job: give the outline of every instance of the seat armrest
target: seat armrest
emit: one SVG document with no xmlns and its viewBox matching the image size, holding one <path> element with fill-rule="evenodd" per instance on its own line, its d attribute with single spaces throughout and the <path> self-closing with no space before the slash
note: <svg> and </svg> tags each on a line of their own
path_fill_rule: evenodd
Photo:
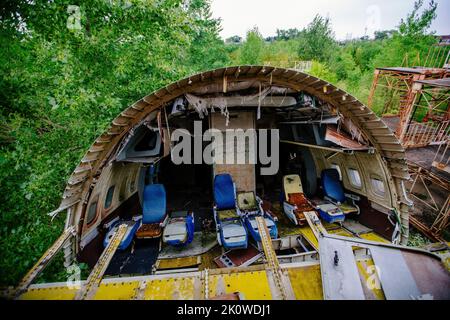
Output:
<svg viewBox="0 0 450 320">
<path fill-rule="evenodd" d="M 259 196 L 255 195 L 256 201 L 260 204 L 262 205 L 263 201 Z"/>
<path fill-rule="evenodd" d="M 345 195 L 344 193 L 345 197 L 355 201 L 360 201 L 361 198 L 358 196 L 353 194 L 345 193 Z"/>
<path fill-rule="evenodd" d="M 276 222 L 278 221 L 278 217 L 273 214 L 270 210 L 265 210 L 267 211 L 262 211 L 264 212 L 268 215 Z"/>
<path fill-rule="evenodd" d="M 114 223 L 120 219 L 118 216 L 116 217 L 107 223 L 106 222 L 103 226 L 104 229 L 109 229 Z"/>
<path fill-rule="evenodd" d="M 324 200 L 331 202 L 333 204 L 338 205 L 342 204 L 339 202 L 334 200 L 327 196 L 324 196 Z"/>
<path fill-rule="evenodd" d="M 160 223 L 160 226 L 164 228 L 167 224 L 169 220 L 169 215 L 166 213 L 164 220 Z"/>
</svg>

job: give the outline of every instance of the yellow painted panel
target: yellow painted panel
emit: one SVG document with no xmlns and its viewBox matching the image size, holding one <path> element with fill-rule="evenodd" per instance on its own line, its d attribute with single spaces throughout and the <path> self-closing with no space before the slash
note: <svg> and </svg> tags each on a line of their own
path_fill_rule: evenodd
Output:
<svg viewBox="0 0 450 320">
<path fill-rule="evenodd" d="M 363 279 L 363 288 L 365 292 L 370 292 L 373 299 L 381 300 L 385 300 L 384 292 L 381 288 L 381 283 L 376 272 L 374 268 L 374 263 L 372 259 L 365 260 L 361 260 L 357 261 L 358 270 Z M 378 290 L 374 284 L 376 280 L 380 286 Z M 370 276 L 371 280 L 367 281 Z"/>
<path fill-rule="evenodd" d="M 352 233 L 347 230 L 343 229 L 344 228 L 340 228 L 338 229 L 330 230 L 328 231 L 330 234 L 342 236 L 349 237 L 355 237 Z"/>
<path fill-rule="evenodd" d="M 380 242 L 385 243 L 390 243 L 390 242 L 377 234 L 373 232 L 368 232 L 370 233 L 365 233 L 360 235 L 361 238 L 368 240 Z"/>
<path fill-rule="evenodd" d="M 444 260 L 444 264 L 447 270 L 450 271 L 450 257 L 446 257 Z"/>
<path fill-rule="evenodd" d="M 224 294 L 237 292 L 241 293 L 246 300 L 268 300 L 272 299 L 270 288 L 266 273 L 265 271 L 255 271 L 251 272 L 245 272 L 226 274 L 214 275 L 210 275 L 208 284 L 209 288 L 209 296 L 210 298 Z"/>
<path fill-rule="evenodd" d="M 223 254 L 223 251 L 221 246 L 217 245 L 212 249 L 201 255 L 201 263 L 198 270 L 211 269 L 217 268 L 217 264 L 214 261 L 215 258 Z"/>
<path fill-rule="evenodd" d="M 318 249 L 318 241 L 312 230 L 309 226 L 305 226 L 301 227 L 301 232 L 306 239 L 316 248 L 314 249 Z"/>
<path fill-rule="evenodd" d="M 342 228 L 341 227 L 339 224 L 335 223 L 329 223 L 323 220 L 321 221 L 323 226 L 327 231 L 338 228 Z"/>
<path fill-rule="evenodd" d="M 321 278 L 320 265 L 314 265 L 312 266 L 297 268 L 292 268 L 288 269 L 288 273 L 295 296 L 296 299 L 301 300 L 323 300 L 323 294 L 322 283 Z"/>
<path fill-rule="evenodd" d="M 70 289 L 64 285 L 60 287 L 44 288 L 31 288 L 20 297 L 21 300 L 73 300 L 77 291 L 76 289 Z"/>
<path fill-rule="evenodd" d="M 162 259 L 158 261 L 158 269 L 166 269 L 179 268 L 183 268 L 195 266 L 200 264 L 201 260 L 200 256 L 189 256 L 191 257 L 186 257 L 170 259 Z"/>
<path fill-rule="evenodd" d="M 284 237 L 292 235 L 297 235 L 301 234 L 301 227 L 296 226 L 292 224 L 278 222 L 278 225 L 279 237 Z M 281 219 L 277 220 L 280 221 L 280 220 Z"/>
<path fill-rule="evenodd" d="M 139 281 L 133 281 L 131 282 L 103 283 L 99 287 L 94 297 L 94 300 L 128 300 L 133 298 L 136 294 L 136 290 L 139 286 Z"/>
<path fill-rule="evenodd" d="M 144 295 L 145 300 L 193 300 L 195 292 L 195 285 L 194 287 L 195 278 L 191 277 L 186 278 L 169 278 L 149 281 Z M 198 288 L 197 291 L 200 292 L 202 288 Z M 201 297 L 195 297 L 197 299 Z"/>
</svg>

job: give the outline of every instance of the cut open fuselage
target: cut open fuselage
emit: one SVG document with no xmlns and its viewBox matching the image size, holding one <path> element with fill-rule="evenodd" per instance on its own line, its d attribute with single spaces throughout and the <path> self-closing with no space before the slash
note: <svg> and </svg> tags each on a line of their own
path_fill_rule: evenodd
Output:
<svg viewBox="0 0 450 320">
<path fill-rule="evenodd" d="M 402 148 L 389 130 L 372 111 L 343 91 L 322 80 L 295 71 L 265 67 L 247 66 L 221 69 L 183 80 L 139 101 L 114 120 L 112 128 L 94 143 L 93 150 L 108 142 L 100 159 L 87 154 L 70 180 L 71 184 L 83 186 L 79 191 L 67 190 L 61 208 L 69 208 L 68 225 L 78 225 L 76 241 L 67 247 L 66 260 L 76 258 L 93 266 L 98 263 L 112 220 L 129 221 L 136 215 L 143 215 L 138 230 L 130 230 L 127 234 L 135 233 L 130 243 L 113 257 L 104 275 L 125 277 L 170 275 L 178 279 L 183 272 L 197 278 L 195 273 L 218 269 L 214 276 L 214 296 L 229 293 L 219 291 L 218 277 L 237 291 L 245 291 L 250 298 L 278 297 L 273 290 L 261 287 L 258 293 L 246 287 L 252 281 L 264 285 L 261 272 L 267 264 L 273 268 L 284 268 L 290 279 L 292 291 L 277 293 L 282 297 L 309 298 L 300 288 L 308 284 L 322 293 L 314 268 L 321 265 L 319 242 L 330 244 L 343 252 L 351 265 L 353 279 L 362 265 L 373 264 L 372 255 L 361 249 L 352 255 L 345 245 L 335 239 L 322 240 L 321 235 L 323 229 L 331 237 L 345 237 L 359 240 L 362 247 L 370 246 L 363 241 L 405 243 L 408 237 L 408 212 L 410 205 L 403 182 L 409 178 Z M 237 264 L 238 260 L 245 281 L 231 285 L 219 269 Z M 275 258 L 263 245 L 256 217 L 263 217 L 274 252 Z M 359 294 L 378 298 L 386 296 L 374 289 Z M 311 274 L 310 283 L 302 283 L 303 272 Z M 330 285 L 329 290 L 312 298 L 322 298 L 334 288 Z M 321 218 L 321 230 L 311 214 Z M 90 167 L 93 160 L 95 164 L 95 179 Z M 300 268 L 302 275 L 299 279 L 294 273 Z M 83 194 L 83 203 L 75 196 Z"/>
<path fill-rule="evenodd" d="M 257 82 L 242 82 L 242 86 L 223 93 L 210 86 L 173 99 L 163 110 L 149 113 L 144 122 L 138 122 L 129 135 L 125 135 L 117 152 L 111 155 L 110 165 L 104 169 L 89 199 L 97 199 L 97 212 L 102 217 L 91 224 L 85 223 L 81 237 L 82 248 L 79 256 L 82 261 L 90 261 L 84 257 L 100 256 L 101 250 L 95 248 L 95 239 L 105 237 L 101 225 L 118 215 L 122 219 L 145 212 L 141 225 L 136 234 L 137 247 L 158 246 L 158 251 L 165 252 L 167 246 L 181 247 L 172 257 L 176 260 L 190 250 L 201 252 L 193 247 L 203 244 L 194 240 L 215 232 L 218 246 L 226 250 L 246 249 L 251 243 L 260 248 L 261 235 L 255 220 L 257 216 L 263 216 L 271 238 L 277 239 L 289 234 L 302 234 L 300 227 L 309 228 L 304 212 L 314 212 L 327 223 L 342 223 L 348 219 L 391 241 L 394 233 L 400 222 L 399 217 L 395 214 L 392 190 L 385 166 L 364 132 L 334 105 L 305 91 L 299 91 L 273 84 L 260 87 Z M 180 211 L 194 212 L 196 218 L 190 221 L 190 235 L 185 218 L 171 218 L 172 214 Z M 112 185 L 116 185 L 109 211 L 102 205 L 104 194 Z M 301 188 L 292 187 L 284 177 L 292 177 Z M 206 158 L 208 147 L 213 149 L 211 162 Z M 147 244 L 145 239 L 160 239 L 159 243 L 154 241 Z M 349 205 L 345 195 L 354 195 Z M 158 262 L 166 259 L 157 258 L 155 263 L 156 271 Z M 344 211 L 342 207 L 359 209 Z M 185 147 L 182 152 L 177 151 L 179 147 Z"/>
</svg>

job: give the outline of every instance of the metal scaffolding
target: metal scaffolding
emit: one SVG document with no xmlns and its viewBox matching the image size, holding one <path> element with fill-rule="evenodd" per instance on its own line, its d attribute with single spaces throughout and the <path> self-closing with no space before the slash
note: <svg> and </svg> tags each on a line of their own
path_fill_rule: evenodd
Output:
<svg viewBox="0 0 450 320">
<path fill-rule="evenodd" d="M 443 242 L 442 233 L 450 224 L 450 182 L 438 175 L 420 166 L 413 163 L 408 163 L 411 176 L 413 180 L 410 190 L 410 194 L 414 199 L 414 201 L 419 202 L 425 205 L 434 212 L 436 213 L 436 218 L 430 227 L 411 216 L 410 221 L 411 224 L 429 238 L 434 241 Z M 443 204 L 439 204 L 433 191 L 427 186 L 432 185 L 436 188 L 438 188 L 448 195 Z M 426 198 L 430 200 L 429 202 L 417 196 L 414 191 L 419 187 L 425 188 L 426 194 Z"/>
<path fill-rule="evenodd" d="M 424 146 L 432 144 L 438 144 L 446 142 L 449 132 L 450 108 L 450 71 L 447 67 L 450 51 L 450 46 L 433 46 L 430 50 L 422 66 L 414 67 L 396 67 L 376 68 L 374 78 L 368 99 L 368 106 L 373 109 L 379 110 L 386 123 L 395 133 L 397 137 L 405 148 Z"/>
<path fill-rule="evenodd" d="M 445 144 L 449 140 L 450 120 L 450 78 L 445 79 L 427 80 L 417 81 L 413 86 L 413 91 L 415 98 L 409 115 L 405 115 L 405 126 L 399 128 L 399 137 L 405 147 L 417 147 L 438 144 Z"/>
<path fill-rule="evenodd" d="M 410 216 L 410 223 L 417 229 L 427 236 L 435 241 L 443 241 L 441 234 L 449 226 L 450 203 L 450 195 L 446 200 L 444 204 L 438 203 L 435 191 L 428 188 L 429 184 L 433 184 L 448 194 L 450 189 L 450 184 L 446 176 L 430 171 L 436 169 L 450 174 L 449 165 L 450 117 L 450 71 L 449 67 L 450 45 L 433 45 L 421 61 L 419 54 L 412 63 L 414 67 L 409 66 L 408 56 L 405 56 L 402 67 L 393 67 L 379 68 L 375 70 L 374 78 L 368 99 L 368 106 L 375 111 L 379 111 L 385 123 L 395 134 L 404 148 L 407 149 L 407 159 L 409 154 L 408 148 L 426 147 L 436 145 L 440 145 L 433 158 L 428 159 L 424 156 L 420 161 L 421 165 L 414 163 L 408 163 L 411 176 L 413 180 L 410 189 L 410 193 L 416 203 L 424 205 L 437 215 L 435 220 L 430 227 L 414 217 Z M 427 194 L 423 194 L 430 201 L 425 201 L 414 194 L 415 189 L 421 189 Z"/>
</svg>

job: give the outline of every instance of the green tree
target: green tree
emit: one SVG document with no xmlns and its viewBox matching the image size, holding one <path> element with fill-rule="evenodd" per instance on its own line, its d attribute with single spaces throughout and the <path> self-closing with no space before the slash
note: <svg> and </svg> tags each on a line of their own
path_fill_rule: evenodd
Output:
<svg viewBox="0 0 450 320">
<path fill-rule="evenodd" d="M 322 62 L 327 62 L 330 58 L 336 45 L 333 32 L 331 26 L 330 18 L 324 18 L 320 15 L 316 15 L 312 22 L 301 33 L 299 39 L 299 55 L 302 59 L 307 60 L 315 59 Z"/>
<path fill-rule="evenodd" d="M 241 64 L 258 64 L 262 63 L 262 55 L 264 47 L 264 42 L 263 38 L 258 29 L 255 27 L 247 33 L 246 39 L 242 46 L 240 50 L 239 60 Z"/>
<path fill-rule="evenodd" d="M 170 82 L 198 71 L 227 64 L 228 59 L 224 44 L 218 36 L 219 22 L 210 16 L 209 1 L 197 0 L 186 2 L 179 0 L 151 0 L 147 1 L 103 0 L 80 1 L 74 0 L 34 1 L 23 0 L 2 2 L 0 13 L 0 132 L 0 285 L 16 283 L 60 234 L 64 220 L 63 213 L 52 222 L 47 213 L 55 209 L 59 204 L 67 179 L 93 140 L 105 130 L 112 119 L 128 105 L 152 91 Z M 54 277 L 65 273 L 60 262 L 51 267 L 42 280 L 62 280 Z"/>
<path fill-rule="evenodd" d="M 396 30 L 384 30 L 382 31 L 376 31 L 374 32 L 374 36 L 375 40 L 382 40 L 391 38 L 393 35 L 393 34 L 397 32 Z"/>
<path fill-rule="evenodd" d="M 428 8 L 424 9 L 422 13 L 419 14 L 419 11 L 423 5 L 424 0 L 419 0 L 414 3 L 414 7 L 412 11 L 407 15 L 406 19 L 401 19 L 401 21 L 398 30 L 401 37 L 414 38 L 421 38 L 428 33 L 427 32 L 430 27 L 432 22 L 436 17 L 437 4 L 434 0 L 430 0 Z"/>
<path fill-rule="evenodd" d="M 208 70 L 224 66 L 229 64 L 230 60 L 223 42 L 219 37 L 219 33 L 221 29 L 220 20 L 212 18 L 211 8 L 210 3 L 206 0 L 196 0 L 190 2 L 189 10 L 193 13 L 195 23 L 198 27 L 194 29 L 194 35 L 190 52 L 189 65 L 194 66 L 198 69 L 203 70 Z M 199 11 L 202 14 L 198 14 Z"/>
<path fill-rule="evenodd" d="M 311 70 L 308 72 L 312 75 L 332 83 L 336 84 L 338 79 L 336 74 L 331 71 L 326 65 L 322 63 L 317 61 L 313 61 L 312 63 Z"/>
<path fill-rule="evenodd" d="M 415 1 L 413 10 L 407 15 L 406 19 L 402 19 L 398 28 L 398 32 L 394 32 L 393 37 L 385 41 L 383 50 L 373 60 L 372 67 L 393 66 L 401 66 L 404 62 L 405 57 L 408 57 L 408 64 L 412 63 L 416 57 L 421 57 L 423 60 L 431 46 L 437 41 L 428 30 L 436 16 L 437 3 L 430 1 L 428 7 L 423 9 L 421 13 L 419 13 L 423 5 L 423 0 Z"/>
<path fill-rule="evenodd" d="M 291 28 L 289 29 L 277 29 L 276 34 L 276 39 L 279 40 L 287 40 L 294 39 L 299 37 L 301 33 L 301 31 L 296 28 Z"/>
</svg>

